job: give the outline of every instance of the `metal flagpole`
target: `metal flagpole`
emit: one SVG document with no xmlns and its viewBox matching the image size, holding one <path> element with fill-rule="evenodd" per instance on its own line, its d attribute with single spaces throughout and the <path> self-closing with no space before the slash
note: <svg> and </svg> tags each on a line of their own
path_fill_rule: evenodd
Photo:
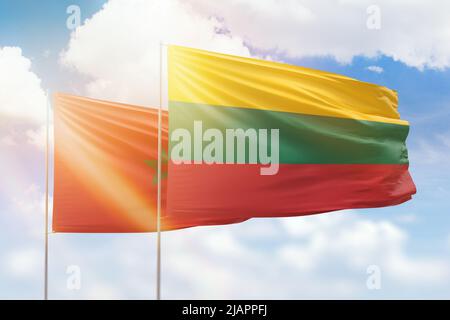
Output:
<svg viewBox="0 0 450 320">
<path fill-rule="evenodd" d="M 49 183 L 48 179 L 49 173 L 49 127 L 50 105 L 50 99 L 49 91 L 47 91 L 47 99 L 46 122 L 46 144 L 45 153 L 46 151 L 45 158 L 45 237 L 44 272 L 44 300 L 48 300 L 48 214 L 49 208 L 48 197 Z"/>
<path fill-rule="evenodd" d="M 158 181 L 157 190 L 157 255 L 156 278 L 156 300 L 161 300 L 161 175 L 162 161 L 161 157 L 162 153 L 162 140 L 161 136 L 162 116 L 162 83 L 163 85 L 162 75 L 163 49 L 163 45 L 160 41 L 160 68 L 159 72 L 160 84 L 160 93 L 158 113 L 158 162 L 157 177 Z"/>
</svg>

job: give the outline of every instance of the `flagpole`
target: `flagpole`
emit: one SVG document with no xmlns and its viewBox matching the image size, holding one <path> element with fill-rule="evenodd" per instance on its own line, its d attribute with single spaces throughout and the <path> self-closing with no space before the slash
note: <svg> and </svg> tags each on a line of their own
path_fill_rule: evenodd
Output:
<svg viewBox="0 0 450 320">
<path fill-rule="evenodd" d="M 49 91 L 47 91 L 47 97 L 46 120 L 46 137 L 45 160 L 45 242 L 44 265 L 44 300 L 48 300 L 48 227 L 49 205 L 48 201 L 49 179 L 48 180 L 49 172 L 49 129 L 50 103 L 50 98 Z"/>
<path fill-rule="evenodd" d="M 162 73 L 163 49 L 163 45 L 160 41 L 160 68 L 159 72 L 160 86 L 159 98 L 158 119 L 158 163 L 157 176 L 158 180 L 157 193 L 157 255 L 156 278 L 156 300 L 161 300 L 161 172 L 162 164 L 161 166 L 162 158 L 161 160 L 162 148 L 161 128 L 162 124 L 162 84 L 163 82 L 162 77 Z"/>
</svg>

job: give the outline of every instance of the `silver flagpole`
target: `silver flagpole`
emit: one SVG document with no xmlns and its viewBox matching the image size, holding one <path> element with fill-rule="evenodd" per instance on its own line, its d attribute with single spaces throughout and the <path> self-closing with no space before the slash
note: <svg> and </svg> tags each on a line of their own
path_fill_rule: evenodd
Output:
<svg viewBox="0 0 450 320">
<path fill-rule="evenodd" d="M 48 180 L 49 172 L 49 127 L 50 105 L 50 98 L 49 91 L 47 91 L 47 99 L 46 122 L 46 132 L 45 165 L 45 237 L 44 272 L 44 300 L 48 300 L 48 225 L 49 207 L 48 201 L 49 179 Z"/>
<path fill-rule="evenodd" d="M 162 161 L 161 157 L 162 153 L 162 140 L 161 136 L 162 116 L 162 83 L 163 85 L 162 75 L 163 49 L 163 45 L 160 41 L 160 68 L 159 72 L 160 84 L 160 97 L 158 113 L 158 163 L 157 176 L 158 180 L 157 193 L 157 251 L 156 286 L 156 300 L 161 300 L 161 175 Z"/>
</svg>

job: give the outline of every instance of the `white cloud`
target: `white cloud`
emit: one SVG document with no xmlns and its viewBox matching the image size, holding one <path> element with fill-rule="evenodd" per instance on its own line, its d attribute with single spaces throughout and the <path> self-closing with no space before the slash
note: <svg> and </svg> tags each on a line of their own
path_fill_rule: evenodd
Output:
<svg viewBox="0 0 450 320">
<path fill-rule="evenodd" d="M 434 134 L 428 139 L 420 138 L 417 139 L 417 145 L 413 149 L 410 156 L 411 162 L 415 162 L 421 164 L 440 164 L 445 165 L 450 162 L 450 132 Z"/>
<path fill-rule="evenodd" d="M 15 140 L 13 135 L 9 134 L 5 135 L 0 139 L 0 145 L 7 146 L 15 146 L 17 144 Z"/>
<path fill-rule="evenodd" d="M 41 137 L 46 118 L 47 98 L 41 85 L 41 81 L 32 70 L 31 60 L 23 56 L 20 47 L 2 47 L 0 51 L 0 138 L 0 174 L 3 182 L 0 188 L 0 204 L 1 208 L 0 219 L 1 228 L 0 237 L 0 253 L 2 253 L 0 264 L 0 295 L 7 298 L 22 297 L 35 297 L 36 292 L 41 292 L 43 255 L 44 211 L 44 197 L 41 187 L 43 179 L 43 151 L 35 148 L 29 144 L 41 144 Z M 30 243 L 39 244 L 29 248 Z"/>
<path fill-rule="evenodd" d="M 12 203 L 9 213 L 11 215 L 9 219 L 11 220 L 15 219 L 16 226 L 26 227 L 27 236 L 32 236 L 38 240 L 42 237 L 44 230 L 45 198 L 45 193 L 36 184 L 32 183 L 22 190 L 18 190 L 10 191 L 10 194 L 13 194 L 11 201 Z M 49 212 L 51 212 L 52 199 L 49 196 Z"/>
<path fill-rule="evenodd" d="M 48 58 L 50 57 L 52 53 L 51 50 L 47 49 L 42 53 L 42 55 L 44 58 Z"/>
<path fill-rule="evenodd" d="M 450 25 L 448 18 L 450 3 L 444 0 L 435 1 L 432 5 L 428 1 L 418 0 L 409 1 L 403 0 L 399 1 L 379 0 L 376 4 L 380 10 L 380 30 L 368 29 L 366 22 L 374 11 L 367 12 L 367 8 L 374 4 L 372 0 L 344 0 L 340 1 L 328 0 L 323 1 L 303 0 L 299 1 L 289 0 L 285 1 L 269 0 L 235 0 L 225 1 L 191 0 L 201 13 L 207 16 L 212 15 L 223 19 L 226 27 L 232 34 L 243 38 L 254 47 L 264 50 L 274 50 L 292 57 L 313 56 L 331 56 L 342 62 L 349 62 L 356 54 L 371 57 L 383 54 L 408 65 L 421 69 L 425 67 L 440 69 L 450 67 Z"/>
<path fill-rule="evenodd" d="M 373 221 L 343 212 L 330 215 L 323 215 L 318 217 L 302 219 L 295 218 L 282 220 L 286 229 L 293 237 L 307 242 L 301 245 L 286 245 L 292 257 L 297 255 L 307 262 L 312 270 L 324 264 L 328 257 L 333 257 L 353 270 L 359 270 L 371 264 L 376 264 L 380 266 L 384 274 L 396 282 L 401 282 L 409 285 L 426 284 L 437 284 L 449 279 L 450 262 L 443 259 L 433 258 L 411 257 L 407 254 L 406 247 L 408 237 L 406 233 L 396 225 L 388 221 Z"/>
<path fill-rule="evenodd" d="M 423 289 L 446 289 L 449 284 L 449 261 L 444 257 L 413 255 L 408 252 L 408 234 L 391 222 L 374 220 L 349 211 L 304 217 L 279 219 L 254 219 L 241 224 L 213 227 L 203 227 L 164 233 L 162 237 L 162 293 L 164 299 L 258 299 L 262 298 L 279 299 L 314 298 L 371 298 L 373 293 L 366 286 L 368 265 L 380 266 L 382 281 L 382 295 L 386 297 L 404 297 L 405 290 L 413 292 L 412 297 L 421 298 L 420 293 Z M 155 272 L 155 235 L 69 235 L 57 234 L 50 237 L 51 277 L 50 288 L 51 298 L 90 299 L 125 298 L 150 299 L 154 298 Z M 79 265 L 81 272 L 81 291 L 71 291 L 66 288 L 67 275 L 66 271 L 67 265 Z"/>
<path fill-rule="evenodd" d="M 404 288 L 414 289 L 421 288 L 445 287 L 449 283 L 450 260 L 443 258 L 412 255 L 408 252 L 408 234 L 390 221 L 375 221 L 347 211 L 307 217 L 275 219 L 255 219 L 242 224 L 224 227 L 208 227 L 163 234 L 164 293 L 166 298 L 235 298 L 250 299 L 257 298 L 355 298 L 370 297 L 370 290 L 366 288 L 367 268 L 370 264 L 380 266 L 383 283 L 391 288 L 387 295 L 400 297 Z M 254 231 L 260 228 L 272 230 L 268 236 Z"/>
<path fill-rule="evenodd" d="M 46 125 L 43 125 L 35 129 L 28 129 L 26 132 L 27 141 L 28 143 L 37 147 L 41 149 L 44 149 L 46 145 L 47 139 L 47 130 Z M 53 132 L 54 128 L 53 124 L 49 124 L 49 145 L 51 146 L 53 143 Z"/>
<path fill-rule="evenodd" d="M 413 214 L 402 214 L 404 215 L 400 215 L 396 216 L 395 220 L 400 223 L 405 224 L 410 224 L 415 223 L 419 220 L 418 219 L 417 215 Z"/>
<path fill-rule="evenodd" d="M 249 52 L 242 39 L 219 31 L 224 26 L 217 19 L 199 14 L 187 2 L 174 0 L 164 1 L 131 0 L 110 0 L 105 6 L 83 25 L 75 30 L 66 50 L 60 55 L 62 64 L 90 77 L 91 81 L 86 86 L 87 95 L 94 97 L 137 104 L 156 106 L 159 102 L 159 68 L 160 42 L 190 46 L 240 55 L 248 56 Z"/>
<path fill-rule="evenodd" d="M 372 66 L 368 66 L 367 69 L 368 70 L 379 74 L 384 72 L 384 69 L 383 68 L 379 66 L 371 65 Z"/>
<path fill-rule="evenodd" d="M 87 291 L 86 299 L 97 300 L 114 300 L 123 299 L 123 297 L 119 291 L 111 285 L 98 283 L 93 285 Z"/>
<path fill-rule="evenodd" d="M 8 147 L 17 147 L 9 150 L 11 157 L 16 152 L 25 151 L 28 144 L 38 148 L 38 152 L 42 152 L 46 144 L 46 125 L 38 125 L 19 118 L 9 118 L 7 122 L 0 128 L 0 145 Z M 49 124 L 49 141 L 51 146 L 53 140 L 53 124 Z"/>
<path fill-rule="evenodd" d="M 419 284 L 420 285 L 429 285 L 427 286 L 438 285 L 444 283 L 448 283 L 448 279 L 450 272 L 450 266 L 448 262 L 440 258 L 416 259 L 412 259 L 400 253 L 394 253 L 386 260 L 386 266 L 388 273 L 393 275 L 397 281 L 403 282 L 407 285 L 412 286 Z"/>
<path fill-rule="evenodd" d="M 14 197 L 13 200 L 14 205 L 18 212 L 27 215 L 33 215 L 37 213 L 43 212 L 44 208 L 45 201 L 44 196 L 39 187 L 35 184 L 31 184 L 28 188 L 23 191 L 20 197 Z"/>
<path fill-rule="evenodd" d="M 38 272 L 42 270 L 40 263 L 42 258 L 40 251 L 35 248 L 24 248 L 20 249 L 15 249 L 6 255 L 2 258 L 3 266 L 6 273 L 14 277 L 19 278 L 31 278 L 37 276 Z"/>
<path fill-rule="evenodd" d="M 31 61 L 22 55 L 21 49 L 17 47 L 0 47 L 0 116 L 5 117 L 14 117 L 29 121 L 39 124 L 45 121 L 47 101 L 45 93 L 41 87 L 41 80 L 30 70 L 31 66 Z"/>
</svg>

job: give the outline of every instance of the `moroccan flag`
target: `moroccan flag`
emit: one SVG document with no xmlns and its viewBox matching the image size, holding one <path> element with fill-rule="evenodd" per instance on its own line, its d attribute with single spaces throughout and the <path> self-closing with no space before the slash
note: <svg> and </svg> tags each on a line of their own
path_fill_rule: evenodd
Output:
<svg viewBox="0 0 450 320">
<path fill-rule="evenodd" d="M 54 99 L 54 190 L 53 231 L 58 232 L 133 232 L 155 231 L 156 223 L 158 139 L 158 110 L 61 94 L 55 94 Z M 162 201 L 165 205 L 167 166 L 167 112 L 163 112 L 162 121 L 163 160 L 162 189 Z"/>
<path fill-rule="evenodd" d="M 53 214 L 53 232 L 84 233 L 156 232 L 158 133 L 158 109 L 148 108 L 104 101 L 57 93 L 54 97 L 54 171 Z M 161 230 L 170 230 L 198 225 L 188 219 L 165 215 L 167 175 L 168 119 L 167 111 L 162 112 L 162 207 Z M 226 216 L 223 221 L 219 219 L 220 224 L 229 223 Z"/>
<path fill-rule="evenodd" d="M 168 52 L 169 102 L 169 175 L 167 211 L 165 216 L 196 225 L 205 225 L 236 222 L 253 217 L 274 217 L 307 215 L 343 209 L 379 207 L 399 204 L 410 199 L 416 190 L 408 170 L 408 157 L 405 143 L 409 128 L 408 122 L 400 119 L 397 109 L 397 93 L 388 88 L 355 80 L 345 76 L 285 64 L 227 55 L 170 45 Z"/>
</svg>

